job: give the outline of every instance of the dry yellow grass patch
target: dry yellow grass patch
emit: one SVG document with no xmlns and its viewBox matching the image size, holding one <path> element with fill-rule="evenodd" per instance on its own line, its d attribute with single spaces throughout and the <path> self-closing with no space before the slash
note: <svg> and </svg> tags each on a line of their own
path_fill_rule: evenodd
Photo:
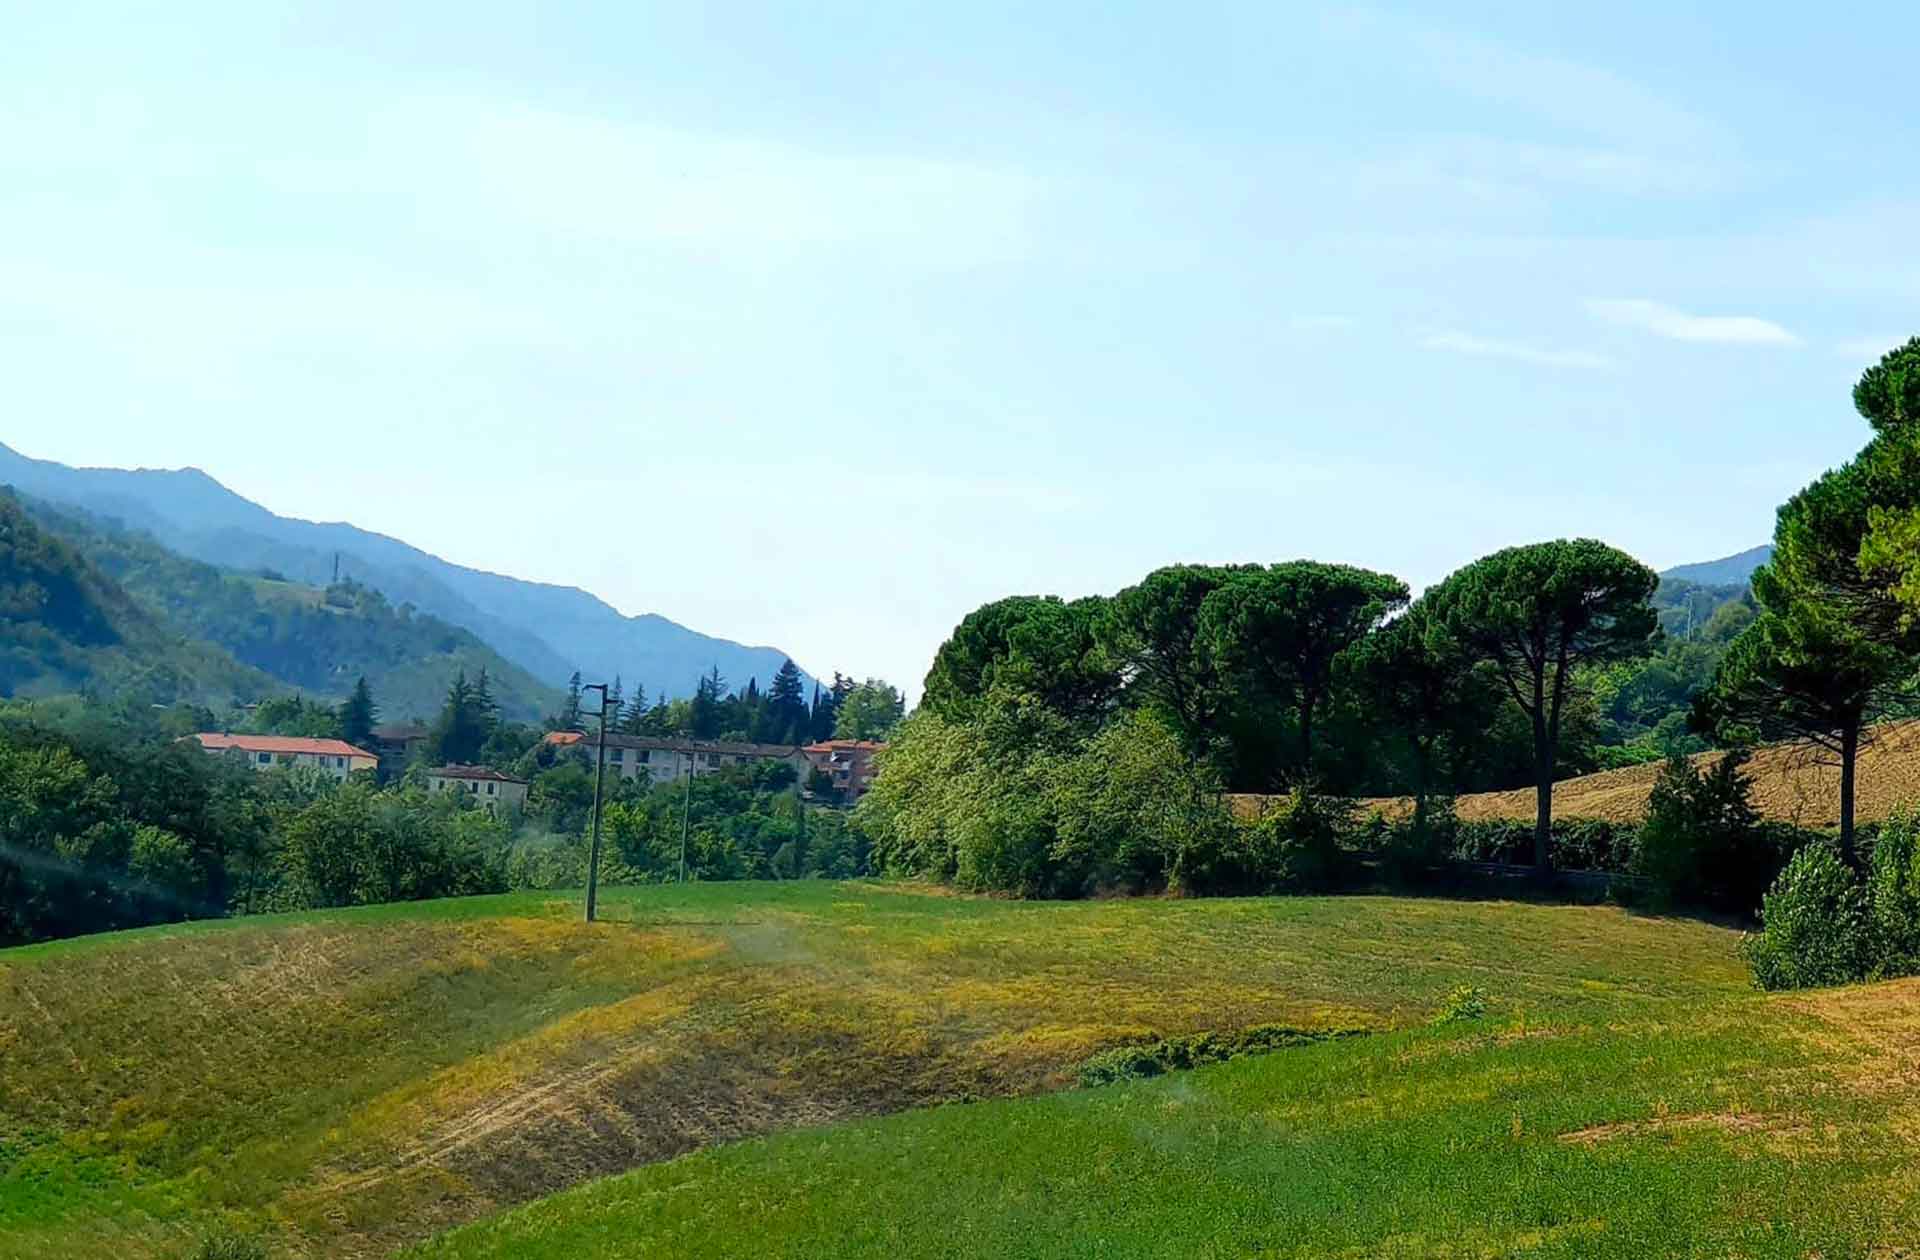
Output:
<svg viewBox="0 0 1920 1260">
<path fill-rule="evenodd" d="M 1774 744 L 1758 750 L 1745 769 L 1753 781 L 1753 802 L 1768 819 L 1816 829 L 1839 825 L 1839 770 L 1826 752 L 1809 744 Z M 1861 823 L 1883 820 L 1900 806 L 1920 802 L 1920 721 L 1885 724 L 1874 731 L 1874 741 L 1862 750 L 1857 767 L 1856 816 Z M 1662 768 L 1658 762 L 1560 780 L 1553 789 L 1553 813 L 1556 820 L 1592 819 L 1632 824 L 1644 818 L 1648 798 Z M 1458 816 L 1465 821 L 1531 821 L 1535 814 L 1535 790 L 1528 788 L 1464 795 L 1455 799 Z M 1361 816 L 1376 809 L 1391 821 L 1411 815 L 1411 798 L 1361 798 L 1353 804 Z M 1255 818 L 1272 797 L 1242 796 L 1231 798 L 1237 813 Z M 1724 754 L 1715 752 L 1696 755 L 1695 765 L 1711 766 Z"/>
</svg>

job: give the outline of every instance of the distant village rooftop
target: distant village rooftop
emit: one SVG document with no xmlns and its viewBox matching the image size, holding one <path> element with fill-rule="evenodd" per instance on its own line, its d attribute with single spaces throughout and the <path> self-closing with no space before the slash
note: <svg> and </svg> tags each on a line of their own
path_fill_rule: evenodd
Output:
<svg viewBox="0 0 1920 1260">
<path fill-rule="evenodd" d="M 500 772 L 490 767 L 464 764 L 451 764 L 427 770 L 426 774 L 433 778 L 454 779 L 516 784 L 524 785 L 525 781 Z"/>
<path fill-rule="evenodd" d="M 374 754 L 339 739 L 277 736 L 273 735 L 215 733 L 198 733 L 193 736 L 207 752 L 234 749 L 246 752 L 280 755 L 343 756 L 372 760 Z"/>
</svg>

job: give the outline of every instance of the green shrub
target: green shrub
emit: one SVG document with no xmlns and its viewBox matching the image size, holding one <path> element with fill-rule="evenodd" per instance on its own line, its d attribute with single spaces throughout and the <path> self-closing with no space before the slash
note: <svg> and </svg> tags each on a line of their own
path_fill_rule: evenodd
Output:
<svg viewBox="0 0 1920 1260">
<path fill-rule="evenodd" d="M 1387 827 L 1378 842 L 1366 844 L 1380 853 L 1382 875 L 1390 882 L 1403 885 L 1417 885 L 1429 880 L 1433 868 L 1446 862 L 1455 849 L 1459 825 L 1453 797 L 1436 797 L 1427 799 L 1423 808 L 1405 822 Z"/>
<path fill-rule="evenodd" d="M 1296 787 L 1279 807 L 1270 810 L 1252 827 L 1249 848 L 1256 861 L 1256 869 L 1266 890 L 1286 892 L 1322 892 L 1336 889 L 1351 877 L 1354 861 L 1342 842 L 1342 815 L 1336 806 Z"/>
<path fill-rule="evenodd" d="M 1637 845 L 1636 827 L 1599 819 L 1563 819 L 1554 821 L 1551 848 L 1555 865 L 1562 869 L 1600 871 L 1625 875 L 1633 870 Z M 1533 823 L 1516 819 L 1458 822 L 1454 828 L 1452 856 L 1458 860 L 1531 865 L 1533 858 Z"/>
<path fill-rule="evenodd" d="M 1761 932 L 1744 938 L 1742 946 L 1758 986 L 1771 990 L 1838 984 L 1863 978 L 1870 970 L 1873 948 L 1869 904 L 1858 879 L 1831 844 L 1824 841 L 1803 846 L 1795 853 L 1763 900 Z"/>
<path fill-rule="evenodd" d="M 1703 773 L 1685 756 L 1670 757 L 1650 795 L 1647 817 L 1639 833 L 1637 871 L 1649 879 L 1655 901 L 1693 903 L 1741 913 L 1752 913 L 1798 843 L 1780 843 L 1796 835 L 1793 829 L 1763 825 L 1750 799 L 1751 781 L 1742 770 L 1749 756 L 1742 749 L 1729 752 Z"/>
<path fill-rule="evenodd" d="M 192 1260 L 267 1260 L 268 1251 L 264 1243 L 255 1236 L 223 1228 L 203 1236 L 195 1250 L 191 1254 Z"/>
<path fill-rule="evenodd" d="M 1234 867 L 1232 823 L 1212 776 L 1189 758 L 1161 721 L 1145 710 L 1128 715 L 1084 738 L 1021 702 L 996 700 L 982 720 L 958 723 L 924 711 L 902 723 L 887 751 L 886 771 L 854 811 L 854 825 L 872 842 L 874 861 L 889 873 L 947 879 L 967 889 L 1043 897 L 1076 897 L 1102 891 L 1151 891 L 1174 885 L 1194 891 L 1236 891 L 1220 873 Z"/>
<path fill-rule="evenodd" d="M 1449 991 L 1432 1021 L 1436 1025 L 1479 1020 L 1486 1015 L 1488 1006 L 1485 991 L 1479 987 L 1469 984 L 1462 984 Z"/>
<path fill-rule="evenodd" d="M 1279 1025 L 1259 1025 L 1231 1033 L 1209 1032 L 1114 1048 L 1092 1056 L 1080 1065 L 1077 1078 L 1082 1086 L 1095 1087 L 1130 1080 L 1145 1079 L 1254 1054 L 1268 1053 L 1284 1048 L 1357 1035 L 1366 1030 L 1353 1029 L 1305 1030 Z"/>
<path fill-rule="evenodd" d="M 1263 814 L 1252 820 L 1232 820 L 1227 825 L 1194 832 L 1178 854 L 1170 883 L 1183 892 L 1199 895 L 1241 895 L 1280 892 L 1327 892 L 1340 886 L 1353 875 L 1356 865 L 1343 837 L 1347 819 L 1338 802 L 1325 800 L 1297 789 L 1288 796 L 1269 802 Z"/>
<path fill-rule="evenodd" d="M 1875 837 L 1867 875 L 1867 893 L 1871 922 L 1874 971 L 1882 975 L 1908 975 L 1920 970 L 1920 867 L 1920 825 L 1911 813 L 1902 810 L 1890 817 Z"/>
</svg>

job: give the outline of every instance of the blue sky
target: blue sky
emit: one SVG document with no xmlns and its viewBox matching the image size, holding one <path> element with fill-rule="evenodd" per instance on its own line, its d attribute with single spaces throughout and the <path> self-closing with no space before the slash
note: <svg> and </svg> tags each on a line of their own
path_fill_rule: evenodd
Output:
<svg viewBox="0 0 1920 1260">
<path fill-rule="evenodd" d="M 1920 172 L 1909 58 L 1920 20 L 1908 6 L 1802 9 L 1771 19 L 1749 5 L 1005 5 L 279 4 L 29 5 L 0 44 L 0 439 L 34 456 L 117 466 L 198 466 L 281 513 L 374 527 L 476 567 L 589 587 L 627 612 L 657 611 L 705 631 L 787 647 L 808 670 L 881 674 L 914 688 L 943 634 L 972 606 L 1006 593 L 1111 591 L 1163 562 L 1325 558 L 1389 569 L 1418 586 L 1499 545 L 1578 533 L 1607 538 L 1661 567 L 1763 542 L 1780 500 L 1863 441 L 1847 387 L 1879 351 L 1920 328 Z"/>
</svg>

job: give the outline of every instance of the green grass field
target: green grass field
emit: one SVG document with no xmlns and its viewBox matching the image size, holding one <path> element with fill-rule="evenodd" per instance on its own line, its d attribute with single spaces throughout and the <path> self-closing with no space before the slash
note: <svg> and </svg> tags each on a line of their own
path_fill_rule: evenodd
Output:
<svg viewBox="0 0 1920 1260">
<path fill-rule="evenodd" d="M 567 901 L 520 895 L 156 929 L 0 953 L 0 1257 L 185 1256 L 212 1225 L 262 1231 L 287 1256 L 376 1256 L 422 1242 L 422 1256 L 843 1255 L 1845 1255 L 1920 1238 L 1913 1216 L 1920 989 L 1892 984 L 1792 1000 L 1751 993 L 1729 929 L 1605 908 L 1378 897 L 1029 903 L 960 898 L 875 885 L 732 884 L 613 892 L 594 928 Z M 1130 1039 L 1273 1022 L 1378 1031 L 1143 1083 L 1058 1093 L 1087 1054 Z M 1448 990 L 1464 982 L 1486 989 L 1491 1013 L 1474 1024 L 1425 1027 Z"/>
</svg>

